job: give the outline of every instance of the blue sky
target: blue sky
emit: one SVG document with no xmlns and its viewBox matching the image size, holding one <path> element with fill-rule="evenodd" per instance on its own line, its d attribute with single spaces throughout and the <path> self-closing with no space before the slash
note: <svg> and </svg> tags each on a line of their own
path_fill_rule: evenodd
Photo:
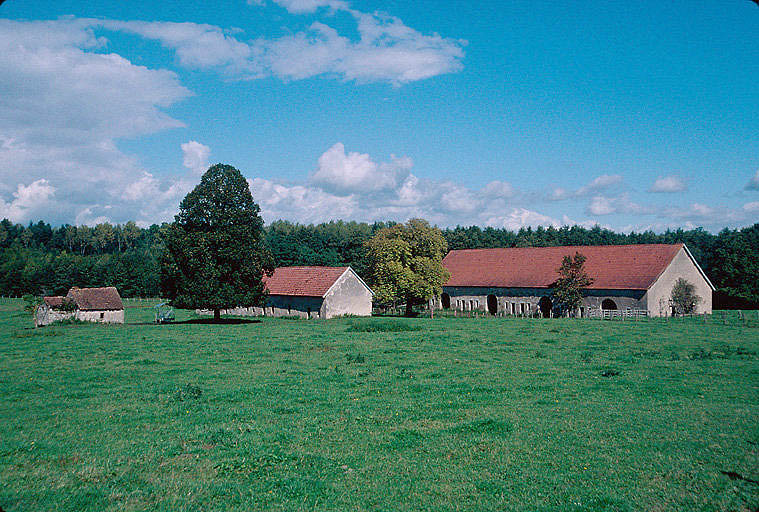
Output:
<svg viewBox="0 0 759 512">
<path fill-rule="evenodd" d="M 442 226 L 479 224 L 516 229 L 526 225 L 598 224 L 625 231 L 702 226 L 712 231 L 759 222 L 759 6 L 748 0 L 701 2 L 494 2 L 299 0 L 231 0 L 217 5 L 206 2 L 5 1 L 0 10 L 0 217 L 23 223 L 41 218 L 56 224 L 139 221 L 142 225 L 171 220 L 182 197 L 196 184 L 207 165 L 221 161 L 236 166 L 248 178 L 265 220 L 317 222 L 333 219 L 400 220 L 420 215 Z"/>
</svg>

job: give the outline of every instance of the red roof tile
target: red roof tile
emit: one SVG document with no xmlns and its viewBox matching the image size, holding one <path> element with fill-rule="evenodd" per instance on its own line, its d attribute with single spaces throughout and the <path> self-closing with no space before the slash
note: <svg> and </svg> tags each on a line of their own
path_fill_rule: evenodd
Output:
<svg viewBox="0 0 759 512">
<path fill-rule="evenodd" d="M 281 295 L 300 296 L 323 297 L 329 289 L 349 267 L 302 266 L 298 267 L 278 267 L 271 276 L 265 276 L 264 281 L 268 290 L 271 295 Z"/>
<path fill-rule="evenodd" d="M 457 250 L 449 252 L 442 262 L 452 275 L 445 286 L 548 288 L 558 277 L 557 271 L 564 256 L 573 256 L 577 251 L 586 257 L 585 270 L 594 281 L 589 289 L 629 289 L 644 290 L 649 288 L 666 268 L 683 245 L 652 244 L 648 245 L 543 247 Z"/>
<path fill-rule="evenodd" d="M 120 295 L 115 287 L 91 288 L 80 288 L 74 287 L 69 290 L 67 297 L 74 300 L 78 309 L 83 311 L 92 310 L 119 310 L 123 309 L 123 304 Z"/>
<path fill-rule="evenodd" d="M 57 308 L 62 305 L 65 298 L 62 296 L 46 296 L 42 299 L 46 305 L 52 308 Z"/>
</svg>

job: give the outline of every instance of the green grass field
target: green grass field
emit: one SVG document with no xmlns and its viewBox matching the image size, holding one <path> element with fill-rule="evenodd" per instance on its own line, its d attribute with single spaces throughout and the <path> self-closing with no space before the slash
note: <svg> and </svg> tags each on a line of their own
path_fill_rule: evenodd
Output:
<svg viewBox="0 0 759 512">
<path fill-rule="evenodd" d="M 182 324 L 154 326 L 150 308 L 129 307 L 125 326 L 71 325 L 33 329 L 18 300 L 0 302 L 0 506 L 4 510 L 316 510 L 715 511 L 756 511 L 759 506 L 759 370 L 759 323 L 692 319 L 669 321 L 536 320 L 491 318 L 274 320 L 233 325 Z"/>
</svg>

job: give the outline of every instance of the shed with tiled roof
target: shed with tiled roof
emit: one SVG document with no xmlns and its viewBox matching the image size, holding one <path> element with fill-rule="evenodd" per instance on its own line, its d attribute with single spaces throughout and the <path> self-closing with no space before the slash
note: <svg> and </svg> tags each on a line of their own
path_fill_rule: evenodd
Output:
<svg viewBox="0 0 759 512">
<path fill-rule="evenodd" d="M 329 318 L 348 315 L 355 316 L 371 316 L 373 293 L 363 280 L 349 267 L 302 266 L 276 268 L 272 275 L 263 277 L 268 295 L 266 307 L 242 307 L 225 310 L 221 314 L 245 316 L 290 316 L 308 318 Z M 197 311 L 204 314 L 209 311 Z"/>
<path fill-rule="evenodd" d="M 696 292 L 701 299 L 697 311 L 710 313 L 713 287 L 685 244 L 643 244 L 637 245 L 576 246 L 453 250 L 444 258 L 443 264 L 452 276 L 444 286 L 440 302 L 441 307 L 463 310 L 481 310 L 496 314 L 548 316 L 555 313 L 551 295 L 551 287 L 558 277 L 558 270 L 564 257 L 582 254 L 586 259 L 584 269 L 594 282 L 584 290 L 583 305 L 579 313 L 584 316 L 607 310 L 631 310 L 651 316 L 665 316 L 671 313 L 669 299 L 674 282 L 679 278 L 685 279 L 696 287 Z"/>
<path fill-rule="evenodd" d="M 65 297 L 61 296 L 47 296 L 43 298 L 43 303 L 37 307 L 35 314 L 35 325 L 40 326 L 47 325 L 54 322 L 72 318 L 82 321 L 86 321 L 102 323 L 124 323 L 124 306 L 116 287 L 83 288 L 72 287 Z"/>
</svg>

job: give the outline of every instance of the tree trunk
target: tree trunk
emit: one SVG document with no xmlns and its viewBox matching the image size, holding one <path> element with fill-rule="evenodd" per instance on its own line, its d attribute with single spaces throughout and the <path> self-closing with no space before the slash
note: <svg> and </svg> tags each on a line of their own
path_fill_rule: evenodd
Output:
<svg viewBox="0 0 759 512">
<path fill-rule="evenodd" d="M 214 322 L 219 322 L 221 318 L 220 313 L 220 309 L 214 309 Z"/>
<path fill-rule="evenodd" d="M 405 316 L 410 317 L 413 315 L 412 304 L 412 300 L 411 302 L 410 298 L 407 298 L 406 305 L 406 309 Z"/>
</svg>

